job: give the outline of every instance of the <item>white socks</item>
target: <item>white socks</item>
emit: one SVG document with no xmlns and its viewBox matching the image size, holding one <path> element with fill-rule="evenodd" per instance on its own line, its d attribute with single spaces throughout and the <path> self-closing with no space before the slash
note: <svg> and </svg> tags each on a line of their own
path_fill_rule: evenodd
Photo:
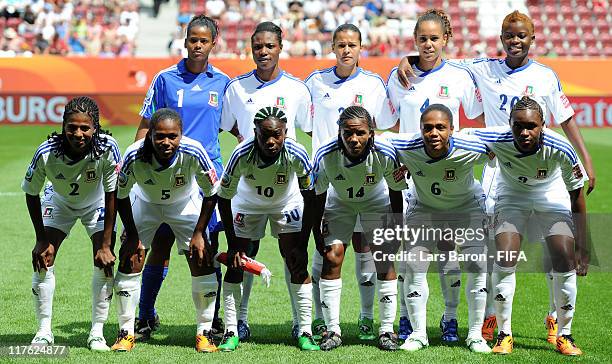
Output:
<svg viewBox="0 0 612 364">
<path fill-rule="evenodd" d="M 376 286 L 377 286 L 379 301 L 379 313 L 380 323 L 379 334 L 390 332 L 394 333 L 393 325 L 396 317 L 397 305 L 397 279 L 392 280 L 377 280 Z"/>
<path fill-rule="evenodd" d="M 197 326 L 196 331 L 196 335 L 202 335 L 204 331 L 210 331 L 212 327 L 218 285 L 216 277 L 216 272 L 212 274 L 195 277 L 192 276 L 192 296 L 196 313 L 196 320 Z"/>
<path fill-rule="evenodd" d="M 445 261 L 438 260 L 439 275 L 442 293 L 445 301 L 445 305 L 444 320 L 447 321 L 457 318 L 457 310 L 461 289 L 461 272 L 458 260 L 449 261 L 447 258 Z M 439 253 L 448 256 L 448 252 L 440 251 Z"/>
<path fill-rule="evenodd" d="M 94 266 L 92 280 L 92 327 L 90 332 L 90 336 L 95 337 L 103 337 L 103 326 L 107 320 L 111 301 L 113 295 L 114 277 L 106 277 L 103 269 Z"/>
<path fill-rule="evenodd" d="M 427 340 L 426 325 L 426 310 L 429 293 L 429 290 L 427 280 L 427 273 L 413 272 L 409 267 L 404 278 L 404 296 L 407 309 L 413 330 L 412 337 Z"/>
<path fill-rule="evenodd" d="M 486 280 L 487 273 L 467 273 L 467 283 L 465 289 L 465 293 L 467 298 L 468 308 L 468 338 L 477 339 L 482 339 L 482 327 L 484 320 L 485 307 L 487 299 Z"/>
<path fill-rule="evenodd" d="M 342 286 L 342 280 L 340 279 L 327 280 L 321 278 L 319 282 L 321 301 L 321 306 L 324 318 L 328 331 L 332 331 L 339 335 L 341 335 L 339 315 L 340 307 L 340 302 Z"/>
<path fill-rule="evenodd" d="M 321 306 L 321 300 L 319 283 L 322 269 L 323 258 L 316 249 L 313 254 L 312 261 L 312 277 L 311 275 L 313 291 L 314 315 L 314 319 L 323 319 L 323 314 Z"/>
<path fill-rule="evenodd" d="M 230 283 L 224 281 L 222 290 L 223 294 L 224 307 L 225 327 L 226 332 L 233 332 L 235 336 L 238 336 L 237 325 L 237 304 L 241 302 L 242 290 L 241 283 Z"/>
<path fill-rule="evenodd" d="M 312 335 L 311 327 L 312 303 L 312 283 L 304 284 L 296 284 L 290 283 L 289 288 L 292 302 L 294 302 L 298 312 L 299 335 L 306 333 Z"/>
<path fill-rule="evenodd" d="M 118 313 L 119 329 L 127 331 L 129 335 L 134 335 L 134 329 L 135 313 L 140 297 L 141 284 L 140 279 L 143 272 L 128 274 L 117 272 L 115 278 L 115 296 L 118 301 Z"/>
<path fill-rule="evenodd" d="M 572 271 L 563 273 L 555 272 L 552 273 L 553 277 L 555 300 L 557 307 L 556 311 L 557 315 L 558 330 L 557 337 L 571 334 L 571 325 L 575 309 L 577 290 L 576 273 L 574 269 Z"/>
<path fill-rule="evenodd" d="M 54 266 L 49 266 L 47 270 L 40 273 L 34 271 L 32 278 L 32 290 L 34 307 L 36 316 L 38 323 L 38 328 L 37 333 L 51 333 L 52 306 L 53 302 L 53 297 L 55 289 L 55 285 Z"/>
<path fill-rule="evenodd" d="M 511 267 L 500 267 L 498 264 L 494 264 L 492 276 L 492 283 L 494 287 L 493 295 L 495 302 L 496 313 L 498 328 L 498 332 L 503 332 L 508 335 L 512 335 L 511 328 L 512 304 L 516 286 L 515 266 Z"/>
<path fill-rule="evenodd" d="M 240 308 L 239 312 L 238 319 L 244 321 L 245 323 L 248 322 L 248 308 L 250 296 L 253 284 L 254 277 L 253 274 L 247 272 L 243 272 L 243 282 L 241 283 L 242 287 L 242 297 L 240 303 Z"/>
<path fill-rule="evenodd" d="M 361 253 L 355 252 L 355 274 L 359 289 L 361 306 L 360 317 L 365 317 L 373 320 L 373 308 L 376 285 L 376 269 L 374 263 L 373 257 L 371 252 Z"/>
</svg>

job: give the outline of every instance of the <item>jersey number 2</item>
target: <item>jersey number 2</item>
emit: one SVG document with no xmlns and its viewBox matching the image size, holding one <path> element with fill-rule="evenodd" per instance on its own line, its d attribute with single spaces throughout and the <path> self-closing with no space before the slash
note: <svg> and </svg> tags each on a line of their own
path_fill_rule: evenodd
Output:
<svg viewBox="0 0 612 364">
<path fill-rule="evenodd" d="M 69 195 L 74 196 L 78 196 L 79 194 L 78 189 L 79 191 L 79 185 L 76 183 L 70 183 L 70 187 L 72 188 L 71 193 L 70 191 Z"/>
<path fill-rule="evenodd" d="M 504 111 L 506 111 L 506 105 L 508 102 L 509 96 L 504 94 L 500 94 L 499 96 L 501 103 L 499 110 Z M 511 110 L 519 99 L 519 97 L 515 96 L 510 100 L 510 108 Z"/>
</svg>

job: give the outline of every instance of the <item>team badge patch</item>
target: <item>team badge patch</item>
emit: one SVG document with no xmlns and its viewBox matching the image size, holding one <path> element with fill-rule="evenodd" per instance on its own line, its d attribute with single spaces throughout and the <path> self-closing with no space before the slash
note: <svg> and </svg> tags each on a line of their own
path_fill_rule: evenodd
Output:
<svg viewBox="0 0 612 364">
<path fill-rule="evenodd" d="M 221 186 L 226 188 L 230 186 L 231 181 L 231 177 L 227 174 L 223 174 L 221 181 Z"/>
<path fill-rule="evenodd" d="M 243 227 L 245 226 L 244 221 L 244 214 L 242 213 L 237 213 L 234 219 L 234 225 L 238 226 L 239 227 Z"/>
<path fill-rule="evenodd" d="M 218 92 L 214 91 L 210 91 L 209 94 L 209 99 L 208 104 L 213 107 L 217 107 L 218 105 Z"/>
<path fill-rule="evenodd" d="M 287 178 L 286 174 L 282 173 L 278 173 L 276 176 L 276 181 L 274 182 L 278 185 L 286 184 L 287 182 Z"/>
<path fill-rule="evenodd" d="M 278 108 L 284 109 L 286 108 L 285 99 L 284 97 L 277 97 L 275 106 Z"/>
<path fill-rule="evenodd" d="M 45 218 L 53 218 L 53 207 L 45 207 L 44 211 L 42 216 Z"/>
<path fill-rule="evenodd" d="M 456 179 L 455 170 L 456 169 L 445 169 L 445 173 L 444 178 L 445 181 L 453 181 Z"/>
<path fill-rule="evenodd" d="M 213 185 L 217 182 L 218 178 L 216 172 L 217 171 L 213 168 L 212 167 L 209 171 L 208 170 L 207 177 L 211 185 Z"/>
<path fill-rule="evenodd" d="M 95 181 L 96 179 L 96 173 L 95 169 L 87 169 L 85 173 L 85 182 L 90 183 Z"/>
<path fill-rule="evenodd" d="M 572 168 L 572 172 L 575 178 L 580 179 L 584 178 L 583 177 L 582 169 L 581 169 L 579 164 L 577 164 Z"/>
<path fill-rule="evenodd" d="M 34 171 L 32 167 L 29 167 L 27 171 L 26 170 L 25 180 L 28 180 L 26 181 L 31 182 L 33 177 Z"/>
<path fill-rule="evenodd" d="M 181 174 L 178 174 L 174 176 L 174 187 L 181 187 L 185 185 L 185 176 Z"/>
<path fill-rule="evenodd" d="M 539 179 L 545 179 L 547 176 L 547 169 L 542 168 L 538 168 L 537 171 L 536 178 Z"/>
<path fill-rule="evenodd" d="M 306 176 L 299 178 L 298 179 L 299 188 L 302 190 L 307 190 L 311 188 L 312 184 L 312 179 L 310 174 L 306 175 Z"/>
<path fill-rule="evenodd" d="M 356 106 L 363 106 L 363 95 L 360 94 L 356 94 L 353 101 L 353 105 Z"/>
<path fill-rule="evenodd" d="M 529 85 L 525 87 L 525 90 L 524 90 L 522 95 L 530 97 L 534 95 L 534 87 Z"/>
<path fill-rule="evenodd" d="M 365 178 L 365 182 L 364 185 L 371 185 L 375 184 L 376 175 L 373 173 L 371 174 L 366 174 Z"/>
<path fill-rule="evenodd" d="M 450 97 L 449 92 L 449 87 L 445 85 L 440 85 L 440 87 L 438 95 L 439 98 L 448 98 Z"/>
</svg>

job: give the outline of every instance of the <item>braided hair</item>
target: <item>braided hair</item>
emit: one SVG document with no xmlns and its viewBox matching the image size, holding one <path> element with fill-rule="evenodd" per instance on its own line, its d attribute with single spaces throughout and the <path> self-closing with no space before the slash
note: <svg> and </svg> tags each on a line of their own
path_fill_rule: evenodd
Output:
<svg viewBox="0 0 612 364">
<path fill-rule="evenodd" d="M 190 20 L 186 29 L 186 37 L 189 37 L 190 31 L 195 27 L 201 26 L 209 29 L 213 42 L 217 39 L 218 32 L 218 28 L 217 24 L 215 20 L 203 14 L 195 16 Z"/>
<path fill-rule="evenodd" d="M 442 104 L 432 104 L 426 108 L 422 113 L 420 117 L 420 124 L 422 124 L 426 115 L 431 112 L 436 111 L 438 111 L 444 114 L 447 118 L 449 122 L 449 126 L 453 128 L 453 118 L 452 111 L 446 106 Z"/>
<path fill-rule="evenodd" d="M 156 111 L 152 116 L 149 122 L 149 127 L 147 132 L 143 143 L 137 153 L 137 158 L 147 163 L 151 164 L 152 162 L 154 149 L 152 139 L 152 132 L 161 121 L 169 119 L 178 123 L 181 130 L 183 126 L 181 117 L 175 110 L 168 108 L 163 108 Z"/>
<path fill-rule="evenodd" d="M 342 141 L 342 135 L 341 131 L 346 125 L 349 120 L 357 119 L 366 120 L 369 131 L 372 131 L 375 127 L 374 122 L 371 116 L 367 110 L 361 106 L 349 106 L 341 112 L 338 122 L 339 127 L 338 138 L 338 144 L 344 151 L 344 145 Z M 374 144 L 374 138 L 375 137 L 371 136 L 368 141 L 367 145 L 365 149 L 366 150 L 373 148 Z"/>
<path fill-rule="evenodd" d="M 443 10 L 437 9 L 428 9 L 422 14 L 418 18 L 414 30 L 414 36 L 416 39 L 417 32 L 422 22 L 427 21 L 432 21 L 437 22 L 440 26 L 442 30 L 443 34 L 447 36 L 448 41 L 453 35 L 452 27 L 448 16 Z"/>
<path fill-rule="evenodd" d="M 63 122 L 61 134 L 54 132 L 47 137 L 50 143 L 59 142 L 60 147 L 55 150 L 56 157 L 64 156 L 69 146 L 65 133 L 65 127 L 72 115 L 82 113 L 87 115 L 91 120 L 95 129 L 90 146 L 90 150 L 91 156 L 95 159 L 99 159 L 105 151 L 106 139 L 102 134 L 111 135 L 111 133 L 105 130 L 101 130 L 101 126 L 99 120 L 99 108 L 97 104 L 92 98 L 85 96 L 80 96 L 72 99 L 66 104 L 63 115 Z"/>
<path fill-rule="evenodd" d="M 257 26 L 251 37 L 251 43 L 253 42 L 255 35 L 261 32 L 270 32 L 276 35 L 277 40 L 280 46 L 282 47 L 282 31 L 280 27 L 272 22 L 266 21 L 268 22 L 263 22 L 257 25 Z"/>
<path fill-rule="evenodd" d="M 537 112 L 539 116 L 539 121 L 542 122 L 544 121 L 544 116 L 543 111 L 540 105 L 533 99 L 527 96 L 523 96 L 512 108 L 510 114 L 510 120 L 512 120 L 513 114 L 518 111 L 523 110 L 532 110 Z"/>
<path fill-rule="evenodd" d="M 287 118 L 285 112 L 279 108 L 272 106 L 267 106 L 259 109 L 255 115 L 254 119 L 254 123 L 256 127 L 260 126 L 265 120 L 275 120 L 287 125 Z M 259 156 L 259 148 L 255 147 L 252 152 L 247 159 L 247 160 L 252 162 L 257 160 Z M 281 152 L 281 158 L 284 158 L 284 153 Z"/>
</svg>

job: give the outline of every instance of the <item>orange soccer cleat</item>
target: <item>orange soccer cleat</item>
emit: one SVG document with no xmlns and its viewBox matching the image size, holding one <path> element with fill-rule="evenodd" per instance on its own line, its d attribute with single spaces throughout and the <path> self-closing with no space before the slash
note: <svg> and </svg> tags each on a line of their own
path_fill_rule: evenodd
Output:
<svg viewBox="0 0 612 364">
<path fill-rule="evenodd" d="M 552 344 L 555 345 L 557 342 L 557 336 L 558 326 L 557 321 L 553 316 L 549 315 L 546 317 L 545 324 L 546 328 L 548 332 L 547 335 L 547 341 Z"/>
<path fill-rule="evenodd" d="M 494 333 L 495 329 L 497 326 L 496 316 L 495 315 L 491 315 L 491 316 L 486 317 L 483 323 L 482 330 L 482 337 L 487 341 L 492 341 L 494 338 Z"/>
<path fill-rule="evenodd" d="M 492 350 L 493 353 L 500 354 L 509 354 L 512 352 L 513 346 L 513 339 L 511 335 L 508 335 L 503 332 L 499 332 L 496 343 Z"/>
<path fill-rule="evenodd" d="M 195 348 L 197 352 L 208 353 L 217 352 L 218 350 L 212 339 L 210 332 L 205 331 L 200 335 L 196 335 L 196 343 Z"/>
<path fill-rule="evenodd" d="M 562 335 L 556 339 L 556 345 L 557 349 L 561 354 L 569 356 L 573 356 L 582 355 L 582 351 L 576 345 L 571 335 Z"/>
<path fill-rule="evenodd" d="M 135 340 L 134 335 L 129 335 L 127 330 L 120 330 L 117 338 L 115 344 L 111 348 L 112 351 L 125 352 L 129 352 L 134 348 L 135 344 Z"/>
</svg>

